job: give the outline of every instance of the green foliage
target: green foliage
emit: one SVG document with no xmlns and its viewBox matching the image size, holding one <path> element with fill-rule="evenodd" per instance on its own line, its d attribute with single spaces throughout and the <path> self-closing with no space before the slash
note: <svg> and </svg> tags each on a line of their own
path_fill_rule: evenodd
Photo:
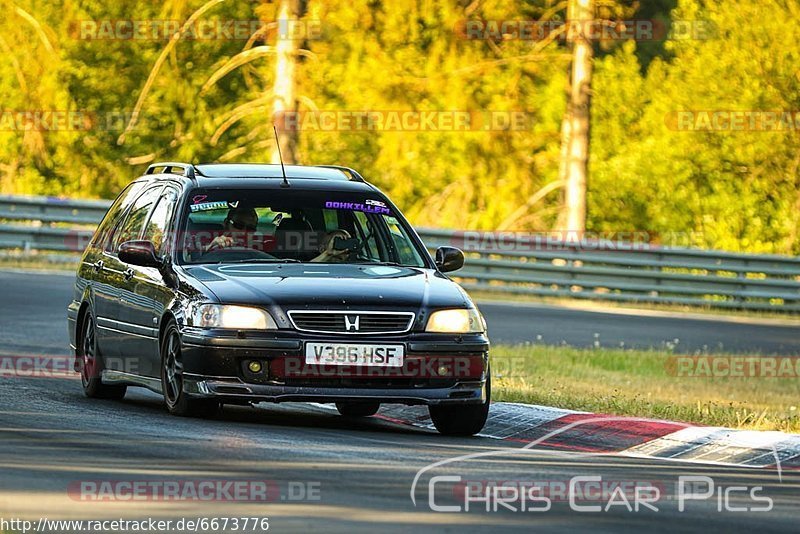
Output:
<svg viewBox="0 0 800 534">
<path fill-rule="evenodd" d="M 666 43 L 671 59 L 652 61 L 645 76 L 640 76 L 634 48 L 630 42 L 596 64 L 594 97 L 589 223 L 593 230 L 645 229 L 664 241 L 734 250 L 788 253 L 800 252 L 798 238 L 800 202 L 797 171 L 800 158 L 796 128 L 776 131 L 729 130 L 707 131 L 683 131 L 669 120 L 678 111 L 752 110 L 793 112 L 800 108 L 800 80 L 797 75 L 799 27 L 797 5 L 776 0 L 751 0 L 735 3 L 700 2 L 684 0 L 673 14 L 675 20 L 710 20 L 718 31 L 712 38 L 678 40 Z"/>
<path fill-rule="evenodd" d="M 354 2 L 350 0 L 307 0 L 302 20 L 320 22 L 320 36 L 300 42 L 296 86 L 300 111 L 524 111 L 529 121 L 525 128 L 466 131 L 299 131 L 298 158 L 301 163 L 338 163 L 356 167 L 397 201 L 416 224 L 442 227 L 546 231 L 553 227 L 562 202 L 557 190 L 520 210 L 541 188 L 557 179 L 569 57 L 563 42 L 543 43 L 520 39 L 465 40 L 458 30 L 464 20 L 510 20 L 563 19 L 564 13 L 553 0 L 457 2 L 450 0 L 412 0 L 408 2 Z M 800 253 L 800 199 L 797 171 L 800 160 L 796 131 L 679 131 L 668 118 L 680 110 L 798 110 L 799 14 L 795 3 L 781 0 L 743 0 L 737 3 L 696 0 L 661 0 L 654 2 L 603 2 L 601 17 L 712 21 L 718 32 L 712 38 L 597 44 L 593 90 L 588 226 L 591 231 L 648 231 L 661 242 L 763 252 Z M 81 40 L 75 25 L 84 20 L 186 20 L 209 0 L 102 2 L 98 0 L 0 0 L 4 17 L 0 22 L 0 99 L 2 111 L 53 110 L 80 112 L 92 117 L 91 128 L 22 131 L 0 127 L 0 192 L 109 197 L 153 160 L 268 161 L 272 147 L 270 90 L 274 81 L 274 57 L 267 53 L 237 68 L 202 90 L 214 73 L 244 49 L 274 46 L 275 34 L 257 36 L 250 42 L 234 39 L 180 40 L 169 53 L 145 96 L 136 124 L 122 136 L 153 67 L 167 44 L 167 40 Z M 277 1 L 229 0 L 211 4 L 200 20 L 274 20 Z"/>
</svg>

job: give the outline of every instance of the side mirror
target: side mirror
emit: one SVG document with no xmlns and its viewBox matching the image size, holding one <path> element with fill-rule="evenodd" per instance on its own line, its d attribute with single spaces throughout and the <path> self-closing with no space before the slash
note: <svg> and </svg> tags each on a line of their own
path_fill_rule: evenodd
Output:
<svg viewBox="0 0 800 534">
<path fill-rule="evenodd" d="M 435 256 L 435 263 L 438 269 L 442 272 L 450 272 L 455 271 L 463 267 L 465 259 L 463 253 L 459 248 L 444 246 L 437 248 Z"/>
<path fill-rule="evenodd" d="M 160 268 L 164 262 L 156 253 L 155 248 L 152 242 L 145 240 L 132 240 L 121 244 L 118 251 L 118 257 L 122 262 L 138 266 Z"/>
</svg>

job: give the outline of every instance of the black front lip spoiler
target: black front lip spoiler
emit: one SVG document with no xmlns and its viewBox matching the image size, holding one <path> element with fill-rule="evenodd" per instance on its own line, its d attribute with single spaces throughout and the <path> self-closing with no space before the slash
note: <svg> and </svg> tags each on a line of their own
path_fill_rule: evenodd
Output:
<svg viewBox="0 0 800 534">
<path fill-rule="evenodd" d="M 184 393 L 192 397 L 209 398 L 217 398 L 222 402 L 234 403 L 285 402 L 314 402 L 367 401 L 413 405 L 464 404 L 479 404 L 485 402 L 485 381 L 461 382 L 452 387 L 444 388 L 374 388 L 294 386 L 246 383 L 235 377 L 206 377 L 190 374 L 184 374 Z"/>
</svg>

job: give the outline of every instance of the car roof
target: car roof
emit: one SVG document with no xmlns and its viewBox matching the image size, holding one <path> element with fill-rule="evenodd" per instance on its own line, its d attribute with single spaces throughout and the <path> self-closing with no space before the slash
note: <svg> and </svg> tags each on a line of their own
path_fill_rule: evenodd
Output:
<svg viewBox="0 0 800 534">
<path fill-rule="evenodd" d="M 280 164 L 242 163 L 228 163 L 194 164 L 166 162 L 150 165 L 144 177 L 156 180 L 166 179 L 188 182 L 197 187 L 214 188 L 274 188 L 281 187 L 283 183 L 283 171 Z M 291 188 L 356 191 L 376 191 L 373 186 L 364 181 L 360 174 L 350 168 L 337 166 L 319 166 L 285 165 L 285 172 Z"/>
<path fill-rule="evenodd" d="M 206 164 L 194 165 L 201 177 L 218 178 L 283 178 L 281 164 L 264 164 L 236 163 L 234 164 Z M 349 181 L 351 178 L 343 170 L 336 168 L 293 165 L 285 165 L 286 174 L 288 178 Z"/>
</svg>

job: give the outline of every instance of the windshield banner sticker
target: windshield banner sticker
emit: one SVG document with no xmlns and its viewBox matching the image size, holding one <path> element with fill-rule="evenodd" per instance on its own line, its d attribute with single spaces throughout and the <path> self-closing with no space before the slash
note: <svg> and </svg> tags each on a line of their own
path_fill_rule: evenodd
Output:
<svg viewBox="0 0 800 534">
<path fill-rule="evenodd" d="M 364 203 L 350 202 L 326 201 L 325 207 L 331 209 L 336 209 L 358 211 L 368 213 L 384 214 L 387 215 L 391 214 L 390 209 L 386 207 L 386 204 L 380 201 L 367 199 Z"/>
<path fill-rule="evenodd" d="M 229 207 L 229 203 L 225 201 L 217 201 L 213 202 L 209 202 L 191 205 L 190 208 L 191 212 L 207 211 L 211 210 L 222 209 L 226 209 Z"/>
</svg>

